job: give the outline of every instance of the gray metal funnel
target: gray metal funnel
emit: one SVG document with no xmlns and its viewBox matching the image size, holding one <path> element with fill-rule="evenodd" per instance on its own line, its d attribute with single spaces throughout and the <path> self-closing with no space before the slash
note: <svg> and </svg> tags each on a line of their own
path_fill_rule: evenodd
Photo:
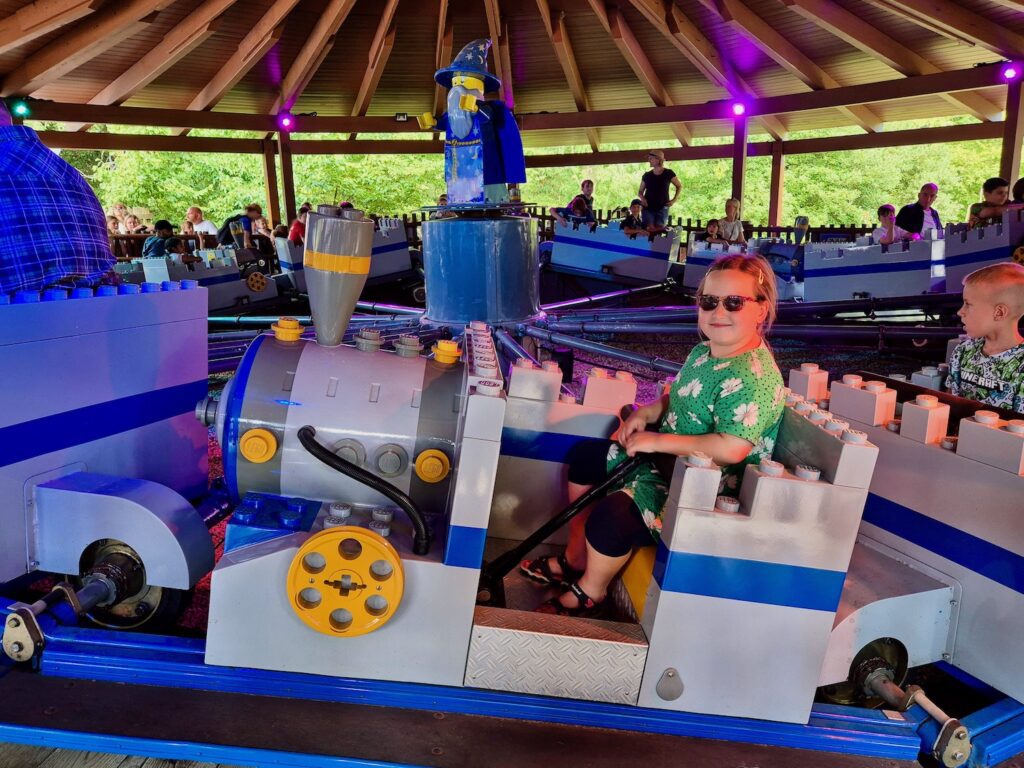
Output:
<svg viewBox="0 0 1024 768">
<path fill-rule="evenodd" d="M 317 343 L 323 346 L 333 347 L 341 343 L 369 273 L 374 233 L 374 222 L 363 219 L 362 211 L 345 209 L 337 216 L 325 212 L 308 214 L 305 242 L 304 270 Z"/>
</svg>

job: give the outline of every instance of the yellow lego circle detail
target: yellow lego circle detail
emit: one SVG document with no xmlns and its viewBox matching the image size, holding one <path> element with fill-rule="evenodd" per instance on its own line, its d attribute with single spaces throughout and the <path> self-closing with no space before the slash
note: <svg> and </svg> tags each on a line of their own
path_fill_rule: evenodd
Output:
<svg viewBox="0 0 1024 768">
<path fill-rule="evenodd" d="M 458 343 L 452 340 L 438 340 L 433 348 L 434 355 L 437 362 L 448 364 L 458 361 L 461 355 Z"/>
<path fill-rule="evenodd" d="M 280 317 L 277 323 L 273 324 L 271 328 L 275 334 L 275 338 L 281 341 L 297 341 L 301 336 L 303 332 L 303 328 L 296 318 L 289 317 Z"/>
<path fill-rule="evenodd" d="M 417 475 L 422 481 L 429 483 L 436 483 L 445 479 L 450 471 L 450 461 L 446 454 L 436 449 L 427 449 L 420 453 L 415 460 L 414 468 Z"/>
<path fill-rule="evenodd" d="M 289 601 L 298 618 L 315 631 L 334 637 L 353 637 L 363 635 L 381 628 L 393 617 L 399 606 L 404 592 L 404 571 L 398 551 L 384 538 L 372 531 L 356 526 L 340 526 L 326 529 L 310 536 L 295 554 L 289 569 L 286 586 Z"/>
<path fill-rule="evenodd" d="M 273 433 L 265 429 L 258 428 L 249 430 L 242 435 L 239 441 L 239 451 L 244 458 L 253 463 L 264 463 L 272 459 L 277 450 L 277 440 Z"/>
</svg>

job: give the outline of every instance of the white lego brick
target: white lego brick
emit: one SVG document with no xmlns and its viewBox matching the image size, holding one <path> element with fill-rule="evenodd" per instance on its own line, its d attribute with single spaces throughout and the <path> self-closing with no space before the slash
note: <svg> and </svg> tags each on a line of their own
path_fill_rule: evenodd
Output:
<svg viewBox="0 0 1024 768">
<path fill-rule="evenodd" d="M 721 481 L 721 469 L 708 460 L 708 466 L 696 466 L 691 459 L 681 458 L 676 460 L 668 497 L 664 509 L 662 540 L 669 549 L 683 549 L 682 543 L 689 531 L 689 518 L 698 513 L 712 513 L 715 507 Z"/>
<path fill-rule="evenodd" d="M 945 377 L 938 366 L 924 366 L 921 370 L 913 372 L 910 380 L 913 384 L 930 389 L 941 391 Z"/>
<path fill-rule="evenodd" d="M 879 449 L 867 441 L 863 431 L 848 429 L 843 422 L 836 420 L 823 421 L 824 427 L 810 419 L 819 413 L 814 410 L 808 411 L 807 416 L 797 413 L 793 407 L 786 406 L 775 450 L 775 458 L 789 466 L 804 464 L 820 468 L 822 478 L 835 485 L 862 488 L 869 488 Z"/>
<path fill-rule="evenodd" d="M 900 429 L 900 436 L 925 444 L 938 444 L 948 433 L 950 410 L 948 405 L 940 404 L 934 395 L 918 395 L 914 402 L 909 401 L 903 404 Z"/>
<path fill-rule="evenodd" d="M 834 382 L 831 388 L 829 408 L 834 415 L 851 421 L 872 426 L 883 425 L 894 418 L 896 405 L 896 390 L 888 389 L 882 382 L 871 382 L 861 385 Z"/>
<path fill-rule="evenodd" d="M 788 386 L 793 393 L 798 394 L 808 400 L 820 401 L 828 397 L 828 372 L 819 368 L 817 364 L 811 363 L 802 363 L 799 369 L 793 369 L 789 371 Z"/>
<path fill-rule="evenodd" d="M 552 402 L 558 401 L 561 392 L 562 378 L 561 370 L 556 367 L 538 368 L 526 361 L 518 361 L 511 371 L 510 375 L 508 395 L 512 398 L 519 398 Z"/>
<path fill-rule="evenodd" d="M 961 419 L 956 454 L 1017 475 L 1024 475 L 1024 420 L 1005 421 L 994 417 L 994 412 L 978 411 L 974 417 Z"/>
<path fill-rule="evenodd" d="M 485 440 L 463 439 L 456 475 L 452 505 L 451 524 L 479 528 L 487 528 L 490 514 L 500 452 L 500 444 Z"/>
<path fill-rule="evenodd" d="M 623 405 L 632 404 L 636 401 L 637 384 L 632 374 L 626 371 L 619 371 L 612 375 L 603 369 L 593 368 L 585 380 L 584 389 L 583 405 L 617 412 Z"/>
<path fill-rule="evenodd" d="M 506 401 L 498 383 L 482 381 L 472 388 L 471 393 L 466 399 L 463 433 L 463 438 L 500 442 L 505 415 Z M 494 394 L 482 394 L 486 392 L 494 392 Z"/>
</svg>

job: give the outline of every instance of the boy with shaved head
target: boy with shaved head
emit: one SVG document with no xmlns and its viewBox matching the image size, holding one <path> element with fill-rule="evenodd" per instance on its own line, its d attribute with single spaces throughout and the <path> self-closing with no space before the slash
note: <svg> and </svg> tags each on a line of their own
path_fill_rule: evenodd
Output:
<svg viewBox="0 0 1024 768">
<path fill-rule="evenodd" d="M 964 279 L 963 305 L 958 313 L 970 338 L 956 347 L 950 361 L 949 389 L 952 394 L 1024 413 L 1024 339 L 1017 328 L 1024 312 L 1024 266 L 1008 262 L 988 266 L 971 273 Z"/>
</svg>

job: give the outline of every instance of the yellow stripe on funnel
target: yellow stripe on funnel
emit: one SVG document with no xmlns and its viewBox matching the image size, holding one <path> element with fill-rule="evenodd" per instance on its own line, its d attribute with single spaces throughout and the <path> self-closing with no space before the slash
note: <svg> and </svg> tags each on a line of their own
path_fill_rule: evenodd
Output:
<svg viewBox="0 0 1024 768">
<path fill-rule="evenodd" d="M 371 257 L 331 254 L 308 250 L 304 254 L 304 266 L 330 272 L 350 274 L 369 274 Z"/>
</svg>

